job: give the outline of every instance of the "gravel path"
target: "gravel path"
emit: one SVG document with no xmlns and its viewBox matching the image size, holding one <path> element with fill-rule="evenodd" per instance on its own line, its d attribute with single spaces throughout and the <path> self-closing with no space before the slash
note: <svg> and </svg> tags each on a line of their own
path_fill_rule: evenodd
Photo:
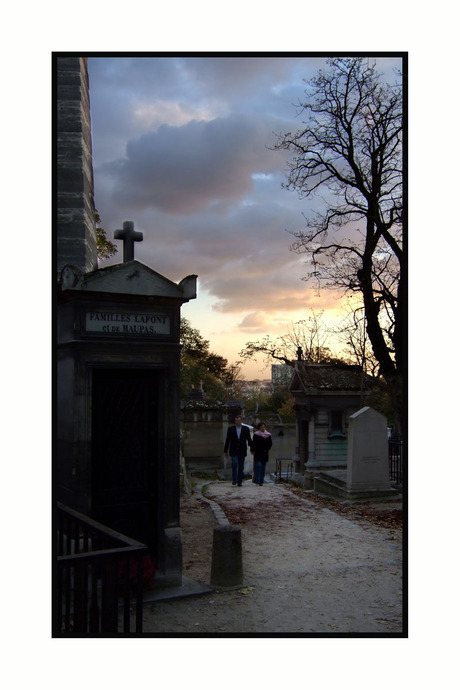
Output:
<svg viewBox="0 0 460 690">
<path fill-rule="evenodd" d="M 215 481 L 204 488 L 205 499 L 220 507 L 231 524 L 241 525 L 244 579 L 242 586 L 232 590 L 214 591 L 199 596 L 147 604 L 144 610 L 144 633 L 215 634 L 334 634 L 347 633 L 404 636 L 402 592 L 402 531 L 400 527 L 385 527 L 366 519 L 366 508 L 356 506 L 345 515 L 312 500 L 307 492 L 293 491 L 280 484 L 265 484 L 262 488 L 246 480 L 241 488 Z M 183 498 L 181 511 L 184 548 L 184 575 L 203 584 L 209 584 L 211 567 L 213 530 L 217 523 L 215 513 L 196 491 L 192 496 Z M 379 507 L 395 512 L 395 504 Z"/>
</svg>

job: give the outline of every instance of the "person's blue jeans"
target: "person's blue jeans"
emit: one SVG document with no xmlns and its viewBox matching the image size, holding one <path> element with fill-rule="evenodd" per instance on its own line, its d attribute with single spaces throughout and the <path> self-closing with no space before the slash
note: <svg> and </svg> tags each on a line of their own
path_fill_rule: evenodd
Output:
<svg viewBox="0 0 460 690">
<path fill-rule="evenodd" d="M 261 461 L 255 461 L 255 483 L 258 484 L 262 485 L 264 481 L 266 463 Z"/>
<path fill-rule="evenodd" d="M 242 484 L 244 465 L 245 458 L 243 456 L 242 458 L 235 456 L 231 456 L 232 464 L 232 482 L 237 484 L 241 486 Z"/>
</svg>

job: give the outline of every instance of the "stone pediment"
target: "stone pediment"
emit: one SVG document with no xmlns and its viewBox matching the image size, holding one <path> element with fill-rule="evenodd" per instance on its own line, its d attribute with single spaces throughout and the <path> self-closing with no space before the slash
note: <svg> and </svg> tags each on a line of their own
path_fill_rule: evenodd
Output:
<svg viewBox="0 0 460 690">
<path fill-rule="evenodd" d="M 83 273 L 77 268 L 68 265 L 63 268 L 61 275 L 61 284 L 62 290 L 78 290 L 85 291 L 173 298 L 185 301 L 196 298 L 196 289 L 197 275 L 189 275 L 177 284 L 136 260 L 107 267 L 87 273 Z"/>
</svg>

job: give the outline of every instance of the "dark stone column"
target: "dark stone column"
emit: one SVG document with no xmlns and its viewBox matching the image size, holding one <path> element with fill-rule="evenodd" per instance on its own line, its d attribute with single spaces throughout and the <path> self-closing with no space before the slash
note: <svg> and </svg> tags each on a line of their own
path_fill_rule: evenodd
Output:
<svg viewBox="0 0 460 690">
<path fill-rule="evenodd" d="M 57 163 L 57 270 L 59 279 L 62 268 L 67 264 L 75 266 L 84 273 L 97 269 L 97 250 L 96 243 L 91 131 L 88 73 L 85 59 L 76 57 L 56 57 L 55 74 L 57 97 L 57 110 L 56 119 L 57 139 L 56 143 Z"/>
</svg>

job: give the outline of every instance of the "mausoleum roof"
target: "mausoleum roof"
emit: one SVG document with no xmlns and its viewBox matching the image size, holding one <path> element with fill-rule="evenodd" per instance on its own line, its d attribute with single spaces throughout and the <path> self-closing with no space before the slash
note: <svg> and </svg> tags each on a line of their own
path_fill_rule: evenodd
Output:
<svg viewBox="0 0 460 690">
<path fill-rule="evenodd" d="M 109 266 L 85 274 L 72 266 L 65 266 L 61 275 L 62 290 L 81 290 L 120 294 L 142 295 L 146 296 L 176 298 L 184 301 L 196 298 L 196 275 L 190 275 L 186 277 L 177 284 L 136 260 Z"/>
<path fill-rule="evenodd" d="M 359 366 L 347 365 L 333 365 L 309 364 L 303 361 L 297 361 L 295 364 L 295 371 L 290 386 L 291 393 L 300 389 L 307 393 L 331 391 L 361 391 L 363 388 L 367 390 L 371 388 L 372 384 L 372 377 L 364 373 Z"/>
</svg>

